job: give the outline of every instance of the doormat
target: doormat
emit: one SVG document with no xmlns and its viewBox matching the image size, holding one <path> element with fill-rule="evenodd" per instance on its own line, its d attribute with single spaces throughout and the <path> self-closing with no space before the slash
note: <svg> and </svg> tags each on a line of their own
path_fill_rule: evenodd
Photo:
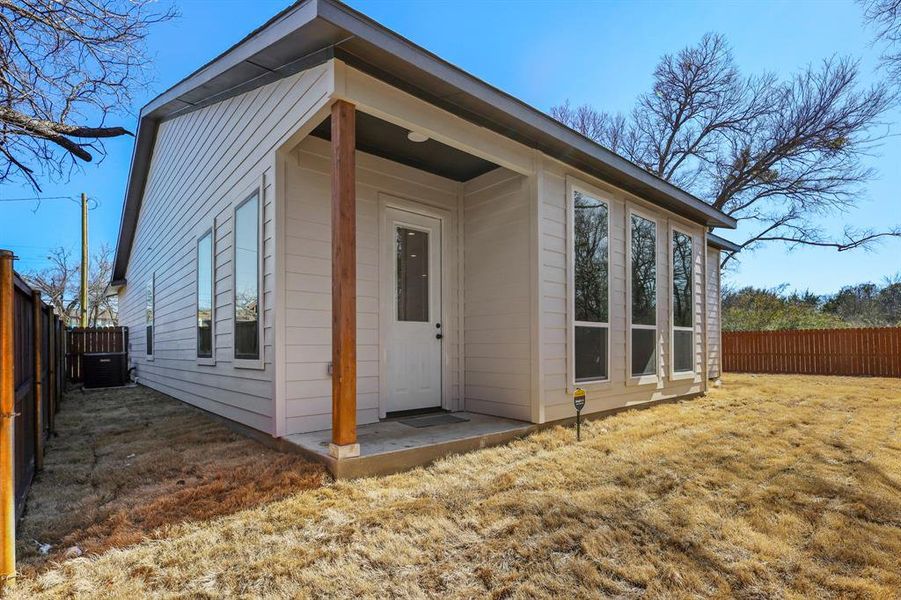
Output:
<svg viewBox="0 0 901 600">
<path fill-rule="evenodd" d="M 449 414 L 438 414 L 436 415 L 430 415 L 426 416 L 400 420 L 399 422 L 405 425 L 417 428 L 425 428 L 435 426 L 459 423 L 464 422 L 469 422 L 469 418 L 457 416 Z"/>
</svg>

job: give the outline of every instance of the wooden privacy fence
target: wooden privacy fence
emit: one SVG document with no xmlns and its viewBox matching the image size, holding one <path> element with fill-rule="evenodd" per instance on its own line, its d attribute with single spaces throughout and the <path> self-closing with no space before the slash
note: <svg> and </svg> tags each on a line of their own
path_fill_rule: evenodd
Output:
<svg viewBox="0 0 901 600">
<path fill-rule="evenodd" d="M 0 580 L 14 575 L 14 541 L 15 523 L 21 512 L 35 472 L 42 467 L 44 442 L 49 432 L 53 431 L 55 418 L 64 387 L 64 346 L 66 334 L 61 321 L 54 313 L 13 269 L 13 253 L 0 249 L 0 398 L 2 425 L 0 432 L 0 516 L 2 520 L 0 538 Z"/>
<path fill-rule="evenodd" d="M 888 328 L 869 328 L 736 332 L 722 332 L 723 355 L 723 370 L 729 372 L 773 373 L 866 376 L 901 377 L 901 327 Z"/>
<path fill-rule="evenodd" d="M 90 328 L 70 328 L 67 333 L 66 357 L 67 373 L 68 379 L 73 382 L 82 382 L 84 376 L 82 358 L 84 354 L 93 353 L 112 353 L 127 352 L 128 346 L 128 331 L 126 327 L 120 326 L 116 327 Z"/>
</svg>

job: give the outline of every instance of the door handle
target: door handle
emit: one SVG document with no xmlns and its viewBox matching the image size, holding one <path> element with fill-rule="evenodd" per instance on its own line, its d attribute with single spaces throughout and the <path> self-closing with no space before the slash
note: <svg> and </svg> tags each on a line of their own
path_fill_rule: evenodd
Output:
<svg viewBox="0 0 901 600">
<path fill-rule="evenodd" d="M 437 333 L 435 337 L 436 339 L 440 340 L 444 337 L 443 336 L 441 333 Z"/>
</svg>

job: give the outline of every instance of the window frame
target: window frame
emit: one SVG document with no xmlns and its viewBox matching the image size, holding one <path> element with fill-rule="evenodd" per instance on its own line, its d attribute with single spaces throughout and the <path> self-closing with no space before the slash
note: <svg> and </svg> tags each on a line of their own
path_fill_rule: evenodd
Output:
<svg viewBox="0 0 901 600">
<path fill-rule="evenodd" d="M 211 351 L 208 357 L 200 356 L 199 338 L 196 324 L 195 327 L 195 357 L 198 365 L 205 366 L 214 366 L 216 362 L 216 237 L 216 228 L 214 224 L 199 234 L 195 241 L 195 259 L 196 263 L 195 278 L 196 282 L 195 297 L 195 319 L 199 317 L 200 305 L 200 243 L 208 234 L 210 238 L 211 253 L 210 258 L 210 281 L 211 307 L 210 323 Z"/>
<path fill-rule="evenodd" d="M 669 305 L 670 326 L 669 337 L 669 376 L 670 380 L 693 379 L 698 375 L 697 352 L 695 346 L 697 338 L 697 316 L 693 310 L 698 300 L 698 292 L 695 279 L 696 275 L 696 249 L 697 245 L 694 234 L 677 224 L 671 224 L 670 228 L 668 249 L 669 259 Z M 675 326 L 675 296 L 674 292 L 675 264 L 673 253 L 676 232 L 689 238 L 691 245 L 691 270 L 690 274 L 691 292 L 691 315 L 692 323 L 690 327 L 680 326 Z M 691 333 L 691 346 L 694 350 L 691 370 L 675 371 L 675 331 L 687 331 Z"/>
<path fill-rule="evenodd" d="M 661 380 L 660 371 L 660 360 L 661 356 L 659 335 L 660 321 L 660 266 L 659 262 L 660 254 L 660 219 L 652 213 L 634 205 L 628 205 L 626 212 L 625 226 L 626 232 L 625 254 L 626 304 L 626 379 L 628 385 L 659 385 Z M 632 289 L 632 235 L 632 219 L 633 215 L 652 222 L 655 228 L 655 325 L 633 324 Z M 651 374 L 644 374 L 634 375 L 632 361 L 633 329 L 654 330 L 655 354 L 655 372 Z"/>
<path fill-rule="evenodd" d="M 156 350 L 155 328 L 156 314 L 155 271 L 150 273 L 150 277 L 145 288 L 145 359 L 153 362 Z M 150 330 L 149 338 L 147 334 L 148 326 Z M 153 316 L 148 320 L 148 313 Z"/>
<path fill-rule="evenodd" d="M 263 236 L 264 225 L 263 220 L 264 194 L 265 187 L 261 182 L 241 196 L 242 200 L 234 205 L 231 216 L 232 220 L 231 234 L 232 248 L 232 315 L 232 364 L 234 368 L 263 370 L 265 350 L 263 343 L 264 337 L 264 299 L 265 293 L 263 287 L 264 276 L 263 271 L 265 242 Z M 237 358 L 236 336 L 237 326 L 237 280 L 237 211 L 255 197 L 257 198 L 257 272 L 258 342 L 259 356 L 255 358 Z"/>
<path fill-rule="evenodd" d="M 614 305 L 612 299 L 612 264 L 611 255 L 613 251 L 613 220 L 615 200 L 611 194 L 569 176 L 566 179 L 566 241 L 567 312 L 566 319 L 567 323 L 566 340 L 567 386 L 569 394 L 577 387 L 590 387 L 594 389 L 602 389 L 611 386 L 613 376 L 612 369 L 612 326 L 614 311 Z M 607 208 L 608 242 L 607 267 L 607 296 L 608 318 L 606 323 L 575 321 L 575 192 L 581 192 L 605 204 Z M 606 378 L 576 380 L 575 365 L 575 327 L 583 327 L 606 329 Z"/>
</svg>

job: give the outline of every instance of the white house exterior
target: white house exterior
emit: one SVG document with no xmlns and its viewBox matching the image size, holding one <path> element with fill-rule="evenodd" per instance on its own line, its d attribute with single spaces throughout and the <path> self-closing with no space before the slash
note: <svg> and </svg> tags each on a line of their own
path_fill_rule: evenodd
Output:
<svg viewBox="0 0 901 600">
<path fill-rule="evenodd" d="M 275 437 L 332 428 L 347 400 L 334 391 L 350 381 L 334 381 L 332 368 L 354 368 L 354 427 L 417 409 L 466 410 L 541 424 L 573 416 L 572 393 L 579 386 L 587 391 L 586 414 L 702 393 L 718 372 L 719 248 L 708 249 L 711 227 L 735 227 L 731 218 L 424 51 L 346 7 L 329 0 L 309 0 L 292 6 L 232 49 L 149 104 L 142 113 L 115 263 L 121 323 L 130 327 L 131 359 L 139 383 Z M 336 314 L 336 256 L 349 249 L 355 251 L 354 315 Z M 338 195 L 335 179 L 352 184 L 352 236 L 331 237 Z M 335 122 L 339 105 L 352 110 L 355 170 L 334 161 L 347 130 Z M 355 326 L 340 330 L 355 337 L 355 355 L 332 355 L 338 318 Z"/>
</svg>

